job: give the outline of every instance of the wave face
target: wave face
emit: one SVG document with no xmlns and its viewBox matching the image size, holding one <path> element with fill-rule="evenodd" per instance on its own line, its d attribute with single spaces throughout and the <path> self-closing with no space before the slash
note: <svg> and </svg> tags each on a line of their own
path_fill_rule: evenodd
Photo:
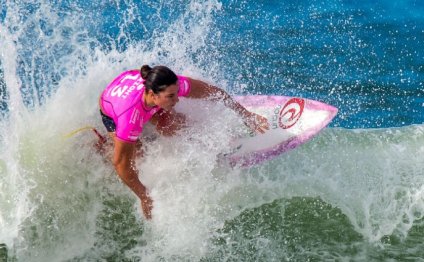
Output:
<svg viewBox="0 0 424 262">
<path fill-rule="evenodd" d="M 267 3 L 247 1 L 126 1 L 0 1 L 0 260 L 7 257 L 13 261 L 78 261 L 99 260 L 122 261 L 269 261 L 417 259 L 423 257 L 424 169 L 422 158 L 424 151 L 424 94 L 423 53 L 424 7 L 419 1 L 399 2 L 388 1 L 353 3 L 342 1 L 274 1 Z M 105 133 L 98 114 L 98 95 L 115 75 L 126 69 L 139 68 L 142 64 L 167 65 L 178 73 L 205 80 L 221 87 L 232 94 L 269 94 L 305 97 L 329 103 L 339 108 L 339 114 L 329 127 L 307 144 L 262 165 L 248 170 L 230 169 L 216 164 L 216 156 L 224 151 L 242 124 L 236 115 L 221 105 L 181 99 L 176 109 L 186 114 L 191 126 L 171 138 L 160 137 L 144 144 L 145 156 L 137 162 L 141 180 L 150 188 L 154 200 L 153 221 L 147 222 L 142 218 L 138 200 L 122 185 L 109 162 L 94 152 L 95 137 L 87 130 L 68 138 L 63 137 L 82 126 L 93 126 Z M 146 129 L 146 135 L 154 135 L 154 131 Z"/>
</svg>

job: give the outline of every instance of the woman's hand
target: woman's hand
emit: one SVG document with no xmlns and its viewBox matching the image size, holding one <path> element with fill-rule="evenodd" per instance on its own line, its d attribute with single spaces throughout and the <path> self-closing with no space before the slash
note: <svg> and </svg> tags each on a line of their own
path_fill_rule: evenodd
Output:
<svg viewBox="0 0 424 262">
<path fill-rule="evenodd" d="M 141 200 L 141 205 L 143 212 L 144 216 L 149 220 L 152 218 L 152 214 L 151 214 L 153 206 L 153 202 L 152 198 L 147 194 L 149 193 L 146 193 L 142 195 Z"/>
<path fill-rule="evenodd" d="M 269 130 L 269 125 L 268 120 L 264 117 L 255 113 L 251 112 L 250 112 L 246 110 L 244 117 L 245 124 L 253 131 L 259 133 L 265 133 L 266 130 Z"/>
</svg>

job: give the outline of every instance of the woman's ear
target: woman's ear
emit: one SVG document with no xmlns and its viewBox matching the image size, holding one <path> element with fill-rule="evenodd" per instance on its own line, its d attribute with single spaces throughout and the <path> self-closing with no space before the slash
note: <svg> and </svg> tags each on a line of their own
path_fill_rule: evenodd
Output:
<svg viewBox="0 0 424 262">
<path fill-rule="evenodd" d="M 148 90 L 147 92 L 147 96 L 150 98 L 153 98 L 154 96 L 154 92 L 152 90 Z"/>
</svg>

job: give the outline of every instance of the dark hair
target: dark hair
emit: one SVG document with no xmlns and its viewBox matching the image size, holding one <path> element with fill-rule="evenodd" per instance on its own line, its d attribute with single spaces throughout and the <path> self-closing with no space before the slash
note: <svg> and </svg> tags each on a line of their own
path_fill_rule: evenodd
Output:
<svg viewBox="0 0 424 262">
<path fill-rule="evenodd" d="M 140 70 L 140 73 L 143 79 L 145 80 L 144 85 L 147 91 L 152 90 L 155 95 L 165 90 L 169 86 L 176 83 L 178 79 L 176 75 L 172 70 L 165 66 L 156 66 L 152 68 L 148 65 L 143 65 Z"/>
</svg>

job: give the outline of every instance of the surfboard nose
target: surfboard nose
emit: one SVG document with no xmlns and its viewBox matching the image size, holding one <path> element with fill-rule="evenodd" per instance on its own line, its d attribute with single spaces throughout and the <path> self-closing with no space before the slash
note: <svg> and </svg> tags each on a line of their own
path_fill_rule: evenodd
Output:
<svg viewBox="0 0 424 262">
<path fill-rule="evenodd" d="M 270 122 L 270 130 L 263 134 L 250 137 L 242 137 L 237 139 L 235 143 L 232 151 L 223 155 L 232 166 L 250 167 L 271 159 L 283 153 L 293 149 L 309 140 L 317 134 L 329 124 L 338 112 L 337 108 L 322 102 L 310 99 L 294 97 L 261 95 L 249 95 L 245 96 L 236 96 L 235 99 L 249 110 L 267 117 Z"/>
</svg>

